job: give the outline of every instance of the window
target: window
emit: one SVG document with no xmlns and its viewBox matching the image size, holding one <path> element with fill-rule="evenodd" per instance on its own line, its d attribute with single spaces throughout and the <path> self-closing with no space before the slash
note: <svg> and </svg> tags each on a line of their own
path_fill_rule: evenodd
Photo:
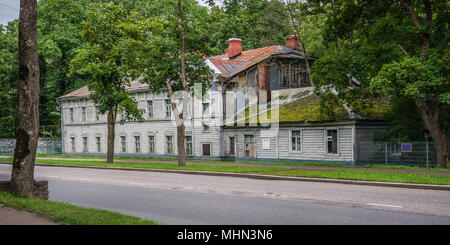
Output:
<svg viewBox="0 0 450 245">
<path fill-rule="evenodd" d="M 74 109 L 73 108 L 69 108 L 70 120 L 70 122 L 73 122 L 74 120 Z"/>
<path fill-rule="evenodd" d="M 203 124 L 203 131 L 209 131 L 209 125 L 205 124 Z"/>
<path fill-rule="evenodd" d="M 338 153 L 338 142 L 337 138 L 338 134 L 337 133 L 337 129 L 333 129 L 335 130 L 327 130 L 327 139 L 326 137 L 327 145 L 327 153 L 336 154 Z"/>
<path fill-rule="evenodd" d="M 253 135 L 245 135 L 244 137 L 245 153 L 245 157 L 254 157 L 254 139 Z"/>
<path fill-rule="evenodd" d="M 96 117 L 96 121 L 99 121 L 100 118 L 98 117 L 100 116 L 99 111 L 99 107 L 97 106 L 95 107 Z"/>
<path fill-rule="evenodd" d="M 88 138 L 87 137 L 83 137 L 83 152 L 88 152 Z"/>
<path fill-rule="evenodd" d="M 82 122 L 86 122 L 86 107 L 82 107 Z"/>
<path fill-rule="evenodd" d="M 126 152 L 126 136 L 120 136 L 121 140 L 121 152 Z"/>
<path fill-rule="evenodd" d="M 291 151 L 301 151 L 301 131 L 299 130 L 292 130 L 291 133 Z"/>
<path fill-rule="evenodd" d="M 173 149 L 172 136 L 166 136 L 166 150 L 167 154 L 173 154 Z"/>
<path fill-rule="evenodd" d="M 209 117 L 209 103 L 202 103 L 202 107 L 203 117 Z"/>
<path fill-rule="evenodd" d="M 234 155 L 235 153 L 235 137 L 233 136 L 234 137 L 229 137 L 229 153 L 230 155 Z"/>
<path fill-rule="evenodd" d="M 135 142 L 135 151 L 136 153 L 140 153 L 140 136 L 134 136 Z"/>
<path fill-rule="evenodd" d="M 72 152 L 75 152 L 75 137 L 70 137 L 71 141 L 71 148 Z"/>
<path fill-rule="evenodd" d="M 166 118 L 170 118 L 171 116 L 171 104 L 170 99 L 165 99 L 165 116 Z"/>
<path fill-rule="evenodd" d="M 101 141 L 100 137 L 96 137 L 97 152 L 101 152 Z"/>
<path fill-rule="evenodd" d="M 148 114 L 147 112 L 148 118 L 153 118 L 153 102 L 152 100 L 148 100 L 147 103 L 147 108 Z"/>
<path fill-rule="evenodd" d="M 155 136 L 152 135 L 148 136 L 149 144 L 149 153 L 155 153 L 155 146 L 154 137 Z"/>
<path fill-rule="evenodd" d="M 210 156 L 211 145 L 209 144 L 202 144 L 202 152 L 204 156 Z"/>
<path fill-rule="evenodd" d="M 186 154 L 188 155 L 192 155 L 192 136 L 186 136 L 185 138 L 186 150 Z"/>
</svg>

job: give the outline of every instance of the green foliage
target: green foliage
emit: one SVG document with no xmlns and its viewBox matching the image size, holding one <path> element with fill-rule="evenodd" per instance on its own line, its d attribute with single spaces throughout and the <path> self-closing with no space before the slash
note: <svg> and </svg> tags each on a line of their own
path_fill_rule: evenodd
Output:
<svg viewBox="0 0 450 245">
<path fill-rule="evenodd" d="M 95 3 L 91 4 L 86 14 L 86 21 L 82 22 L 83 28 L 82 38 L 88 43 L 78 50 L 76 56 L 71 62 L 70 75 L 79 73 L 87 75 L 88 87 L 91 92 L 90 97 L 99 107 L 99 113 L 104 114 L 111 111 L 115 116 L 118 112 L 125 115 L 127 119 L 143 120 L 141 111 L 138 110 L 125 87 L 132 85 L 130 79 L 133 64 L 136 59 L 135 53 L 132 49 L 133 45 L 129 43 L 133 36 L 140 34 L 132 27 L 139 20 L 134 12 L 128 13 L 123 5 L 111 3 Z"/>
<path fill-rule="evenodd" d="M 0 105 L 0 138 L 10 138 L 15 136 L 15 133 L 18 122 L 18 96 L 17 92 L 18 70 L 18 55 L 17 51 L 18 43 L 17 45 L 18 37 L 18 21 L 14 21 L 9 23 L 6 27 L 0 25 Z"/>
</svg>

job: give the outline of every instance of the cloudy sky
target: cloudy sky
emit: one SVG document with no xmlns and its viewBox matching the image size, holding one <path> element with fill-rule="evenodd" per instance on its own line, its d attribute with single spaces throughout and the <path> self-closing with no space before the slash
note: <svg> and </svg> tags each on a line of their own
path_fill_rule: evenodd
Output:
<svg viewBox="0 0 450 245">
<path fill-rule="evenodd" d="M 6 25 L 9 21 L 16 19 L 19 17 L 20 0 L 0 0 L 0 24 Z"/>
</svg>

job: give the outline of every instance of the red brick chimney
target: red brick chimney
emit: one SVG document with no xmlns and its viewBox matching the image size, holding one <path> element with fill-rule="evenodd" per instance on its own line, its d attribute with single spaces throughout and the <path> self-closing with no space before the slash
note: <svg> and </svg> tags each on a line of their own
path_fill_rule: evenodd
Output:
<svg viewBox="0 0 450 245">
<path fill-rule="evenodd" d="M 225 48 L 225 52 L 229 58 L 232 58 L 237 56 L 241 54 L 242 50 L 242 45 L 241 47 L 242 40 L 237 38 L 231 38 L 228 40 L 229 46 L 226 50 Z"/>
<path fill-rule="evenodd" d="M 286 47 L 291 49 L 299 51 L 300 50 L 299 46 L 298 37 L 295 35 L 291 35 L 287 37 L 286 42 Z"/>
</svg>

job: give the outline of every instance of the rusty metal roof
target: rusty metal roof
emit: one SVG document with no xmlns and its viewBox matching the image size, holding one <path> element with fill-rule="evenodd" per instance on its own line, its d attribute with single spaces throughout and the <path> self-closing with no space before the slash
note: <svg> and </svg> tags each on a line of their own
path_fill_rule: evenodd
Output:
<svg viewBox="0 0 450 245">
<path fill-rule="evenodd" d="M 279 56 L 285 58 L 297 58 L 295 59 L 303 58 L 303 54 L 295 50 L 282 46 L 270 46 L 266 47 L 260 48 L 244 51 L 239 55 L 231 59 L 225 54 L 220 55 L 211 57 L 208 60 L 221 72 L 220 76 L 229 79 L 233 78 L 234 76 L 263 61 L 270 57 L 275 56 Z"/>
</svg>

